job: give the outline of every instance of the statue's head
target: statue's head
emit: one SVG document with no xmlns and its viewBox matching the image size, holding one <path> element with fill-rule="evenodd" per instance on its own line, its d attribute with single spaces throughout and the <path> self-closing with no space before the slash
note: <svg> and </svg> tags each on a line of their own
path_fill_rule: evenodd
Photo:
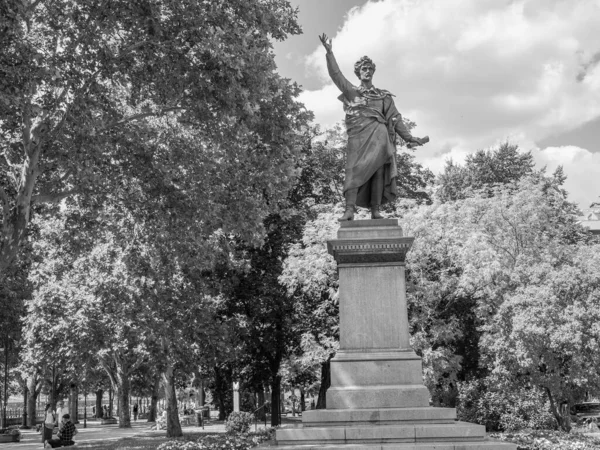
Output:
<svg viewBox="0 0 600 450">
<path fill-rule="evenodd" d="M 370 58 L 364 55 L 360 60 L 355 63 L 354 68 L 354 72 L 358 78 L 362 81 L 370 81 L 376 69 L 376 66 Z"/>
</svg>

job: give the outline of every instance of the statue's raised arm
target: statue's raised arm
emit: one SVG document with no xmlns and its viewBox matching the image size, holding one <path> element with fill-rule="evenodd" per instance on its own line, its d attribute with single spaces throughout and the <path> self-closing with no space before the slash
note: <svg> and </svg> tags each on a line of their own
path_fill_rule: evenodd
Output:
<svg viewBox="0 0 600 450">
<path fill-rule="evenodd" d="M 353 220 L 356 206 L 371 208 L 371 219 L 381 219 L 380 208 L 381 204 L 394 201 L 397 195 L 396 133 L 411 147 L 422 145 L 428 141 L 428 137 L 420 139 L 412 136 L 396 107 L 391 92 L 373 87 L 372 80 L 376 67 L 372 60 L 365 55 L 354 66 L 354 72 L 361 82 L 357 87 L 346 79 L 339 68 L 332 51 L 332 41 L 324 32 L 319 38 L 326 51 L 327 68 L 331 79 L 342 92 L 339 98 L 343 103 L 346 114 L 345 120 L 348 133 L 348 140 L 344 187 L 344 196 L 346 200 L 346 210 L 340 221 Z"/>
<path fill-rule="evenodd" d="M 342 92 L 345 98 L 347 98 L 350 102 L 356 95 L 356 87 L 349 81 L 345 77 L 342 73 L 338 65 L 332 50 L 332 41 L 324 32 L 319 38 L 323 46 L 326 50 L 326 56 L 328 72 L 333 82 Z"/>
</svg>

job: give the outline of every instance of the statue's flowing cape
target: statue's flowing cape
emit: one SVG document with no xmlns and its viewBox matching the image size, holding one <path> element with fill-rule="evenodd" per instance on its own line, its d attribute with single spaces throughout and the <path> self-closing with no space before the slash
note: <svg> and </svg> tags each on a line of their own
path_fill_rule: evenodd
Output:
<svg viewBox="0 0 600 450">
<path fill-rule="evenodd" d="M 394 104 L 391 93 L 378 89 L 378 93 L 368 94 L 368 98 L 373 99 L 377 94 L 383 101 L 383 113 L 360 102 L 351 103 L 342 95 L 339 99 L 343 101 L 346 112 L 346 123 L 348 136 L 347 159 L 345 173 L 344 193 L 350 189 L 359 188 L 356 202 L 357 206 L 366 207 L 371 207 L 371 185 L 367 183 L 379 168 L 383 166 L 384 170 L 384 189 L 382 203 L 395 200 L 397 196 L 397 186 L 396 147 L 390 135 L 395 133 L 394 128 L 395 121 L 402 120 Z"/>
</svg>

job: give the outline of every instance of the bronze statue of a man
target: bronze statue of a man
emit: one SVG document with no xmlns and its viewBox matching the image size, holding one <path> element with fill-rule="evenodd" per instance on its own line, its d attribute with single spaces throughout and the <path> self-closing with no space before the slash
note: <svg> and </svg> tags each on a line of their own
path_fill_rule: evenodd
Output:
<svg viewBox="0 0 600 450">
<path fill-rule="evenodd" d="M 354 70 L 361 82 L 358 87 L 349 82 L 341 72 L 332 51 L 332 41 L 324 34 L 319 37 L 326 50 L 327 65 L 330 77 L 343 94 L 338 97 L 343 103 L 348 137 L 347 156 L 345 171 L 344 194 L 346 201 L 345 213 L 338 221 L 353 220 L 356 206 L 371 208 L 371 219 L 381 219 L 380 208 L 383 203 L 394 201 L 397 196 L 396 133 L 411 146 L 421 145 L 429 141 L 427 137 L 420 139 L 412 136 L 403 122 L 400 114 L 396 108 L 391 93 L 385 90 L 375 88 L 372 83 L 372 78 L 375 71 L 375 64 L 366 55 L 355 64 Z"/>
</svg>

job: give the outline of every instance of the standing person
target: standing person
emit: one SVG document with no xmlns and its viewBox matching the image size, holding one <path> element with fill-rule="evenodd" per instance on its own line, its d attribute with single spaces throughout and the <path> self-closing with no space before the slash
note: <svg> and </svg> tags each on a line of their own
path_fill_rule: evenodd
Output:
<svg viewBox="0 0 600 450">
<path fill-rule="evenodd" d="M 55 414 L 52 410 L 52 406 L 49 402 L 45 407 L 44 418 L 42 429 L 42 443 L 45 443 L 47 440 L 52 439 L 52 434 L 53 430 L 57 423 Z"/>
<path fill-rule="evenodd" d="M 382 219 L 380 207 L 383 203 L 395 201 L 397 195 L 396 132 L 410 147 L 421 145 L 429 141 L 428 137 L 420 139 L 411 135 L 395 105 L 391 92 L 373 87 L 372 80 L 375 70 L 375 65 L 371 59 L 365 56 L 355 63 L 354 70 L 361 83 L 357 87 L 346 79 L 339 68 L 332 50 L 332 41 L 324 34 L 319 37 L 326 51 L 326 58 L 329 76 L 342 93 L 338 98 L 343 102 L 348 138 L 344 186 L 344 196 L 346 200 L 346 211 L 339 221 L 353 220 L 356 206 L 371 208 L 371 219 Z"/>
<path fill-rule="evenodd" d="M 57 405 L 56 414 L 59 430 L 62 428 L 63 424 L 62 419 L 64 415 L 68 414 L 68 407 L 65 407 L 64 402 L 60 400 Z"/>
<path fill-rule="evenodd" d="M 138 411 L 138 405 L 136 402 L 133 407 L 133 411 L 134 421 L 137 421 Z"/>
<path fill-rule="evenodd" d="M 62 416 L 62 426 L 60 430 L 56 439 L 51 439 L 44 442 L 44 448 L 48 448 L 65 447 L 74 445 L 73 437 L 77 434 L 77 430 L 75 426 L 70 419 L 70 415 L 67 413 Z"/>
</svg>

